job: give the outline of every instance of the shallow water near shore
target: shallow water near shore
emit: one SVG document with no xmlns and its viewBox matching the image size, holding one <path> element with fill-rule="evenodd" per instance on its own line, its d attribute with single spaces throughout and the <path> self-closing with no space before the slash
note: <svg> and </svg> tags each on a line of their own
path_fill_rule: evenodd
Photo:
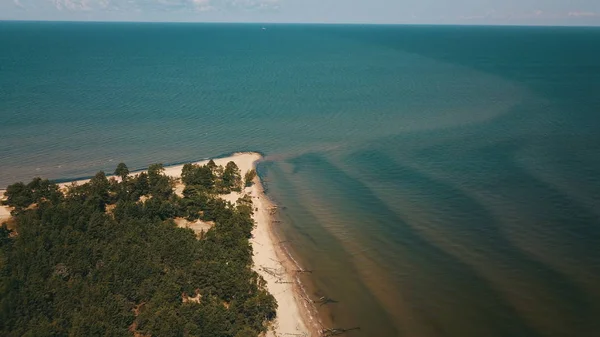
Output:
<svg viewBox="0 0 600 337">
<path fill-rule="evenodd" d="M 600 137 L 600 29 L 589 28 L 272 25 L 263 31 L 260 25 L 47 23 L 0 22 L 0 186 L 39 175 L 60 180 L 88 176 L 101 169 L 110 172 L 122 160 L 132 168 L 143 168 L 154 162 L 179 163 L 248 149 L 266 154 L 258 169 L 272 199 L 280 205 L 278 229 L 301 264 L 314 273 L 302 275 L 314 300 L 324 296 L 334 301 L 317 307 L 330 327 L 362 327 L 348 336 L 594 336 L 600 328 Z"/>
</svg>

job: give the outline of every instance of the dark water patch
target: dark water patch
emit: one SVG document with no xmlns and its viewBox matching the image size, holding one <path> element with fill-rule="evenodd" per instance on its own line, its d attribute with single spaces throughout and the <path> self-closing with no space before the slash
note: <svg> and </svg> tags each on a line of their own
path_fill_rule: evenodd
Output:
<svg viewBox="0 0 600 337">
<path fill-rule="evenodd" d="M 386 48 L 391 48 L 477 69 L 507 78 L 512 81 L 527 85 L 548 97 L 567 96 L 573 93 L 581 97 L 594 97 L 600 84 L 596 81 L 600 73 L 596 57 L 600 52 L 600 47 L 596 42 L 600 35 L 600 27 L 531 27 L 449 26 L 372 26 L 370 27 L 340 27 L 329 30 L 333 33 L 348 39 L 355 39 Z M 579 86 L 565 80 L 575 76 L 586 84 L 578 91 Z M 463 48 L 465 40 L 472 43 L 473 48 Z M 438 43 L 431 43 L 434 39 Z"/>
<path fill-rule="evenodd" d="M 287 209 L 279 211 L 279 216 L 283 221 L 281 226 L 277 228 L 289 242 L 289 244 L 298 255 L 303 268 L 314 271 L 311 275 L 302 276 L 303 281 L 307 284 L 313 300 L 318 300 L 322 295 L 335 299 L 337 303 L 324 306 L 317 305 L 317 309 L 326 317 L 325 322 L 329 327 L 334 326 L 348 327 L 357 325 L 361 325 L 363 332 L 392 336 L 398 334 L 392 324 L 393 319 L 379 304 L 377 300 L 357 275 L 359 274 L 354 265 L 349 262 L 350 254 L 337 238 L 325 230 L 326 226 L 324 218 L 315 213 L 311 205 L 322 200 L 304 195 L 298 185 L 305 185 L 307 182 L 285 174 L 276 163 L 269 163 L 266 176 L 273 180 L 269 194 L 281 205 L 285 205 Z M 348 308 L 361 308 L 357 310 Z"/>
<path fill-rule="evenodd" d="M 413 227 L 466 264 L 474 267 L 489 282 L 522 314 L 532 315 L 528 312 L 548 312 L 547 307 L 557 308 L 553 315 L 556 323 L 554 330 L 571 326 L 578 326 L 578 331 L 590 333 L 591 314 L 594 301 L 589 299 L 589 294 L 575 284 L 571 275 L 566 275 L 521 251 L 520 247 L 508 240 L 495 215 L 487 211 L 488 205 L 485 199 L 478 201 L 473 199 L 476 195 L 467 190 L 458 189 L 436 179 L 431 174 L 427 175 L 412 168 L 420 166 L 413 162 L 410 167 L 396 163 L 386 155 L 377 151 L 365 152 L 353 156 L 348 167 L 357 167 L 362 178 L 377 190 L 382 191 L 383 187 L 402 191 L 402 196 L 395 200 L 410 199 L 413 206 L 422 209 L 414 212 L 434 214 L 431 216 L 416 216 Z M 531 298 L 525 307 L 510 291 L 516 288 L 529 289 L 528 294 L 536 293 L 535 298 Z M 387 175 L 379 172 L 377 165 L 387 171 L 395 173 L 395 179 L 386 179 Z M 391 195 L 385 194 L 384 200 L 390 200 Z M 490 262 L 496 267 L 490 269 Z M 549 305 L 548 301 L 557 303 Z M 537 307 L 533 311 L 531 305 Z"/>
<path fill-rule="evenodd" d="M 480 277 L 478 272 L 421 237 L 396 213 L 392 211 L 360 181 L 355 180 L 320 156 L 312 154 L 296 158 L 292 161 L 302 167 L 295 172 L 304 172 L 305 179 L 319 179 L 315 184 L 330 186 L 330 191 L 337 191 L 332 195 L 322 195 L 323 200 L 330 200 L 346 195 L 348 197 L 328 205 L 338 204 L 343 205 L 338 214 L 331 215 L 332 221 L 343 222 L 354 216 L 353 223 L 360 224 L 360 228 L 346 229 L 350 232 L 358 232 L 359 246 L 376 247 L 368 251 L 353 252 L 355 256 L 368 255 L 360 265 L 367 270 L 377 270 L 383 274 L 377 277 L 376 287 L 384 287 L 386 282 L 395 283 L 398 290 L 386 293 L 387 299 L 379 298 L 396 318 L 404 334 L 436 335 L 435 329 L 430 328 L 436 325 L 454 333 L 479 334 L 493 335 L 502 331 L 506 332 L 510 331 L 512 335 L 534 335 L 507 303 L 489 287 L 488 282 Z M 484 319 L 484 315 L 478 317 L 479 324 L 475 324 L 469 320 L 461 321 L 459 317 L 447 318 L 460 302 L 462 314 L 469 311 L 474 315 L 491 307 L 503 313 L 488 321 Z M 475 297 L 456 291 L 467 287 L 470 294 L 477 294 L 488 299 L 484 304 Z M 465 308 L 464 301 L 479 302 L 473 308 Z M 342 240 L 350 251 L 357 249 L 347 240 Z M 373 238 L 371 233 L 378 233 L 386 238 Z M 410 324 L 406 322 L 407 317 L 414 321 Z M 446 315 L 438 315 L 434 313 L 446 312 Z M 498 324 L 510 320 L 511 324 Z M 382 294 L 371 288 L 371 292 Z M 371 287 L 376 286 L 371 281 Z M 339 205 L 332 208 L 339 209 Z"/>
<path fill-rule="evenodd" d="M 535 172 L 526 172 L 520 163 L 514 162 L 521 152 L 528 149 L 531 143 L 536 143 L 536 138 L 514 137 L 509 140 L 499 141 L 494 144 L 481 146 L 469 139 L 454 144 L 462 150 L 455 153 L 446 145 L 436 152 L 428 151 L 415 158 L 421 167 L 428 167 L 428 161 L 445 163 L 443 172 L 436 172 L 437 168 L 431 168 L 431 171 L 448 176 L 454 176 L 462 188 L 476 192 L 504 198 L 507 205 L 512 204 L 520 209 L 519 214 L 528 214 L 538 222 L 544 222 L 545 233 L 566 239 L 570 237 L 578 241 L 578 247 L 585 251 L 578 254 L 584 260 L 586 255 L 595 260 L 600 258 L 598 254 L 589 249 L 600 240 L 600 229 L 597 216 L 586 207 L 579 204 L 571 197 L 540 180 Z M 533 154 L 527 160 L 545 159 L 542 153 Z M 530 228 L 530 224 L 522 223 L 523 228 Z M 593 178 L 586 178 L 590 184 L 594 182 Z M 565 152 L 565 158 L 571 156 Z M 514 221 L 520 222 L 515 217 Z"/>
</svg>

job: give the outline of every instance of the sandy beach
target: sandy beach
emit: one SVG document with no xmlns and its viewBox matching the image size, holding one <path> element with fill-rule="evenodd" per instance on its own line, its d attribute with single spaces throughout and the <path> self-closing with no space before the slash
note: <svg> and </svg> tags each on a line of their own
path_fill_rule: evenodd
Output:
<svg viewBox="0 0 600 337">
<path fill-rule="evenodd" d="M 255 177 L 253 186 L 244 188 L 243 192 L 236 192 L 220 196 L 225 200 L 235 203 L 242 195 L 247 194 L 251 196 L 255 210 L 254 215 L 256 226 L 252 233 L 252 240 L 254 269 L 266 280 L 268 290 L 278 302 L 277 317 L 266 336 L 318 336 L 319 322 L 312 314 L 311 304 L 305 298 L 307 297 L 301 285 L 296 277 L 296 270 L 301 269 L 280 243 L 280 241 L 272 229 L 273 223 L 272 214 L 275 208 L 266 196 L 259 178 Z M 215 164 L 224 166 L 230 161 L 234 161 L 241 171 L 242 176 L 248 171 L 255 168 L 258 161 L 263 157 L 257 153 L 237 153 L 227 157 L 214 159 Z M 175 179 L 180 178 L 183 165 L 165 167 L 165 174 Z M 10 211 L 9 207 L 1 206 L 0 211 L 0 222 L 5 221 L 10 218 Z M 85 184 L 89 179 L 58 184 L 62 187 L 74 184 Z M 180 194 L 184 186 L 178 182 L 175 188 L 176 193 Z M 193 163 L 201 165 L 207 164 L 208 160 Z M 5 196 L 3 188 L 0 192 L 0 197 Z M 187 226 L 183 223 L 177 222 L 181 227 Z M 136 171 L 131 174 L 137 174 L 144 171 Z"/>
</svg>

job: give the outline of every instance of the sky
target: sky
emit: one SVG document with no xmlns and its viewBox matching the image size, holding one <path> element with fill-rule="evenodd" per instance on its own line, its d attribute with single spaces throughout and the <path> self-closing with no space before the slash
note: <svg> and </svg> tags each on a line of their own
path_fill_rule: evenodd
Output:
<svg viewBox="0 0 600 337">
<path fill-rule="evenodd" d="M 600 0 L 399 0 L 0 0 L 0 20 L 50 20 L 83 21 L 156 21 L 179 22 L 240 22 L 321 23 L 454 24 L 564 25 L 587 25 L 600 26 Z"/>
</svg>

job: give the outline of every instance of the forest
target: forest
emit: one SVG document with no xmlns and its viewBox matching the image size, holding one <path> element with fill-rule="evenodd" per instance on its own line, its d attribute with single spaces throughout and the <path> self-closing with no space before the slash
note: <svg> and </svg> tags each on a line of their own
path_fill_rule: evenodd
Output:
<svg viewBox="0 0 600 337">
<path fill-rule="evenodd" d="M 220 194 L 241 190 L 254 177 L 255 172 L 247 173 L 243 182 L 237 165 L 230 161 L 224 168 L 211 161 L 204 166 L 188 164 L 183 167 L 181 181 L 185 186 L 182 197 L 174 192 L 176 181 L 165 174 L 162 164 L 151 165 L 146 173 L 131 174 L 125 164 L 119 164 L 111 178 L 99 171 L 88 183 L 61 188 L 49 180 L 37 178 L 26 184 L 21 182 L 10 185 L 6 191 L 4 204 L 12 207 L 13 223 L 9 228 L 5 223 L 0 229 L 0 336 L 166 336 L 247 337 L 256 336 L 265 331 L 275 316 L 277 305 L 273 296 L 267 292 L 265 281 L 252 268 L 252 248 L 249 241 L 254 225 L 252 203 L 249 197 L 242 198 L 234 205 L 219 198 Z M 214 222 L 214 226 L 197 236 L 191 229 L 177 227 L 174 221 L 176 217 Z"/>
</svg>

